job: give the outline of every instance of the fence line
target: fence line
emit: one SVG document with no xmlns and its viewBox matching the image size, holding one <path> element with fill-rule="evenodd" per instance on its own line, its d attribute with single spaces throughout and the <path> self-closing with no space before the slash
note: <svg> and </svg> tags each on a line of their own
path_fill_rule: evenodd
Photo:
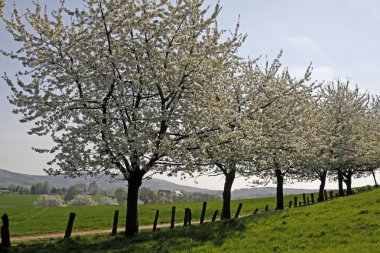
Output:
<svg viewBox="0 0 380 253">
<path fill-rule="evenodd" d="M 9 220 L 7 214 L 3 214 L 2 218 L 1 235 L 1 248 L 10 248 L 11 244 L 9 228 Z M 289 201 L 288 209 L 290 209 L 293 204 L 294 208 L 303 206 L 307 206 L 316 203 L 314 197 L 314 193 L 310 193 L 310 200 L 305 193 L 302 194 L 303 202 L 299 202 L 297 207 L 297 196 L 294 196 L 294 201 Z M 76 213 L 70 213 L 67 225 L 64 236 L 64 239 L 70 238 L 73 228 Z M 186 207 L 183 226 L 190 226 L 192 218 L 191 209 Z M 118 210 L 115 210 L 113 222 L 111 235 L 117 235 L 117 228 L 119 212 Z M 329 195 L 325 189 L 324 194 L 324 201 L 317 202 L 320 203 L 334 199 L 334 191 L 329 191 Z M 173 205 L 172 210 L 171 221 L 168 227 L 171 228 L 175 228 L 175 215 L 176 207 Z M 207 202 L 203 202 L 200 223 L 202 225 L 205 221 L 205 217 Z M 156 210 L 156 212 L 153 224 L 153 231 L 157 231 L 157 225 L 159 214 L 159 210 Z M 372 189 L 371 186 L 356 188 L 356 193 L 360 193 L 368 191 Z M 235 219 L 238 219 L 242 209 L 243 203 L 239 203 L 238 207 L 235 214 Z M 218 209 L 213 214 L 211 222 L 215 222 L 218 214 Z M 269 205 L 265 205 L 264 213 L 269 211 Z M 252 215 L 257 215 L 260 209 L 256 208 Z M 241 217 L 246 217 L 250 215 L 245 215 Z"/>
</svg>

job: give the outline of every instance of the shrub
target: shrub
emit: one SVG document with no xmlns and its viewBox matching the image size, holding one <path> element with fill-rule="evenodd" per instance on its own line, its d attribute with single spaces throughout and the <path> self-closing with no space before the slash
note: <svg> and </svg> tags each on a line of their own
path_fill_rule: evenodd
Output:
<svg viewBox="0 0 380 253">
<path fill-rule="evenodd" d="M 100 205 L 107 206 L 119 205 L 118 201 L 114 198 L 110 197 L 102 197 L 100 203 Z"/>
<path fill-rule="evenodd" d="M 41 195 L 34 203 L 35 206 L 38 207 L 50 207 L 63 206 L 63 201 L 59 196 L 49 195 Z"/>
<path fill-rule="evenodd" d="M 77 195 L 69 202 L 69 206 L 95 206 L 97 203 L 90 197 L 92 196 L 86 195 Z"/>
</svg>

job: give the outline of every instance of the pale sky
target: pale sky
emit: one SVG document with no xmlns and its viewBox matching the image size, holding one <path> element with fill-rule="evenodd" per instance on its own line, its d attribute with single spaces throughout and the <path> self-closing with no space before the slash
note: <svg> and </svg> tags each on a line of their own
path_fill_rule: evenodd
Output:
<svg viewBox="0 0 380 253">
<path fill-rule="evenodd" d="M 343 79 L 349 78 L 353 84 L 357 84 L 362 91 L 380 95 L 380 0 L 270 0 L 220 0 L 223 9 L 218 19 L 221 28 L 233 31 L 240 14 L 240 30 L 249 36 L 239 52 L 241 56 L 255 58 L 261 55 L 272 59 L 283 49 L 282 61 L 294 75 L 300 75 L 312 61 L 314 70 L 312 77 L 319 80 L 329 80 L 339 77 Z M 43 169 L 50 157 L 36 153 L 31 150 L 32 146 L 43 147 L 51 144 L 48 137 L 31 136 L 27 134 L 28 126 L 18 122 L 19 117 L 11 113 L 12 108 L 8 103 L 6 97 L 10 95 L 9 87 L 0 78 L 0 168 L 27 174 L 44 174 Z M 181 180 L 160 175 L 160 178 L 182 184 L 212 189 L 223 189 L 223 178 L 204 178 Z M 0 70 L 1 76 L 5 71 L 11 76 L 22 67 L 18 63 L 0 55 Z M 4 24 L 0 21 L 0 49 L 13 50 L 18 48 L 4 29 Z M 15 0 L 17 8 L 22 12 L 27 7 L 31 7 L 31 0 Z M 289 187 L 318 188 L 318 182 L 312 183 L 297 183 L 285 186 Z M 354 186 L 373 184 L 373 178 L 354 180 Z M 247 187 L 244 179 L 237 179 L 233 189 Z M 6 0 L 5 15 L 8 16 L 13 4 L 13 0 Z M 46 3 L 50 6 L 57 6 L 58 0 L 40 0 L 41 3 Z M 70 7 L 80 3 L 76 0 L 66 0 Z M 336 183 L 328 183 L 327 188 L 336 188 Z M 206 0 L 206 3 L 215 4 L 217 0 Z"/>
</svg>

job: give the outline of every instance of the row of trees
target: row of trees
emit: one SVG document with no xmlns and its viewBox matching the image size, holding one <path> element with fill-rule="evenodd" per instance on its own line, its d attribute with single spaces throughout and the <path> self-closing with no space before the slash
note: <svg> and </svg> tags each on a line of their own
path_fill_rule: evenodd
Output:
<svg viewBox="0 0 380 253">
<path fill-rule="evenodd" d="M 62 187 L 63 188 L 57 187 L 52 187 L 49 182 L 45 181 L 46 182 L 39 182 L 31 185 L 30 187 L 26 185 L 19 185 L 11 184 L 8 186 L 10 193 L 31 194 L 39 194 L 37 195 L 46 194 L 57 194 L 66 195 L 64 194 L 73 195 L 80 194 L 84 193 L 94 195 L 101 192 L 105 192 L 99 188 L 96 182 L 91 182 L 88 186 L 84 183 L 81 183 L 73 185 L 68 188 Z"/>
<path fill-rule="evenodd" d="M 45 181 L 44 183 L 38 182 L 40 183 L 33 184 L 30 189 L 30 193 L 33 194 L 50 194 L 52 190 L 52 188 L 49 182 Z"/>
<path fill-rule="evenodd" d="M 219 201 L 221 200 L 220 196 L 205 193 L 193 192 L 191 193 L 182 191 L 177 194 L 174 192 L 167 194 L 159 194 L 145 187 L 141 187 L 139 190 L 139 199 L 143 204 L 176 203 L 196 202 L 205 201 Z M 117 200 L 121 204 L 126 202 L 128 197 L 128 193 L 127 189 L 123 187 L 120 187 L 115 190 L 114 195 Z"/>
<path fill-rule="evenodd" d="M 26 186 L 22 185 L 10 184 L 7 186 L 9 193 L 11 193 L 28 194 L 30 194 L 30 188 Z"/>
<path fill-rule="evenodd" d="M 84 9 L 69 10 L 64 3 L 50 15 L 42 12 L 39 3 L 35 4 L 35 11 L 27 11 L 25 20 L 15 9 L 11 19 L 3 19 L 9 32 L 22 47 L 16 52 L 3 52 L 3 54 L 21 61 L 26 69 L 18 74 L 16 83 L 5 74 L 5 80 L 13 92 L 9 100 L 16 108 L 14 112 L 22 115 L 21 122 L 35 122 L 29 134 L 50 135 L 56 146 L 49 148 L 34 148 L 37 152 L 55 154 L 54 159 L 47 164 L 56 166 L 45 170 L 52 175 L 63 174 L 74 177 L 85 175 L 107 174 L 116 177 L 120 175 L 128 182 L 126 226 L 125 235 L 132 236 L 138 231 L 137 208 L 138 194 L 142 179 L 156 173 L 185 174 L 221 174 L 225 176 L 222 218 L 230 218 L 231 190 L 235 177 L 239 175 L 251 180 L 272 181 L 277 183 L 277 209 L 284 209 L 282 188 L 285 180 L 321 180 L 321 190 L 328 176 L 338 178 L 341 195 L 344 181 L 350 193 L 351 177 L 373 172 L 379 165 L 379 99 L 349 88 L 349 84 L 336 80 L 322 84 L 311 82 L 311 67 L 306 70 L 303 78 L 297 79 L 281 64 L 279 55 L 272 63 L 266 62 L 262 68 L 259 60 L 246 60 L 237 56 L 237 51 L 245 38 L 237 29 L 229 36 L 217 26 L 217 17 L 221 7 L 217 4 L 213 10 L 205 9 L 202 0 L 160 1 L 114 0 L 85 0 Z M 31 77 L 31 81 L 25 83 L 23 76 Z"/>
<path fill-rule="evenodd" d="M 91 182 L 88 186 L 84 183 L 78 183 L 67 188 L 52 187 L 48 181 L 36 183 L 30 186 L 10 184 L 8 187 L 10 193 L 27 194 L 41 195 L 41 203 L 37 206 L 47 206 L 54 205 L 57 195 L 64 195 L 64 201 L 70 201 L 79 195 L 95 195 L 99 194 L 105 197 L 115 197 L 119 204 L 125 204 L 127 200 L 128 192 L 127 188 L 121 187 L 116 188 L 113 193 L 110 191 L 105 191 L 98 186 L 96 182 Z M 211 201 L 219 201 L 221 200 L 220 196 L 204 193 L 195 192 L 193 193 L 180 191 L 177 195 L 174 191 L 169 194 L 161 195 L 143 186 L 139 191 L 139 198 L 140 202 L 146 204 L 171 203 L 175 203 L 179 202 L 183 203 L 188 202 Z"/>
</svg>

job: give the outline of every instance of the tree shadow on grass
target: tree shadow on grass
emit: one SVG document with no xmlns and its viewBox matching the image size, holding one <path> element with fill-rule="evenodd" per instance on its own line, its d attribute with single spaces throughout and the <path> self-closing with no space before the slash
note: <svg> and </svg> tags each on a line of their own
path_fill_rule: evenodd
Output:
<svg viewBox="0 0 380 253">
<path fill-rule="evenodd" d="M 75 252 L 129 252 L 133 253 L 140 252 L 161 252 L 159 253 L 182 251 L 188 252 L 194 247 L 211 244 L 219 248 L 227 238 L 239 238 L 246 229 L 244 218 L 239 220 L 229 220 L 221 222 L 210 223 L 188 227 L 175 228 L 174 230 L 166 229 L 152 233 L 153 232 L 143 232 L 131 239 L 127 239 L 120 235 L 113 237 L 106 235 L 99 235 L 76 237 L 67 240 L 57 239 L 52 239 L 35 242 L 28 242 L 24 244 L 20 244 L 13 247 L 9 252 L 18 252 L 22 253 L 31 252 L 60 252 L 64 253 Z"/>
<path fill-rule="evenodd" d="M 156 246 L 159 252 L 171 252 L 166 249 L 179 250 L 183 250 L 185 251 L 191 249 L 192 247 L 199 246 L 203 245 L 207 243 L 212 244 L 217 247 L 221 246 L 226 239 L 237 236 L 245 231 L 245 225 L 242 221 L 229 220 L 227 221 L 219 222 L 215 224 L 205 224 L 201 226 L 195 226 L 190 228 L 186 228 L 178 229 L 171 231 L 164 231 L 160 234 L 158 233 L 152 235 L 152 239 L 156 242 L 155 248 Z"/>
</svg>

